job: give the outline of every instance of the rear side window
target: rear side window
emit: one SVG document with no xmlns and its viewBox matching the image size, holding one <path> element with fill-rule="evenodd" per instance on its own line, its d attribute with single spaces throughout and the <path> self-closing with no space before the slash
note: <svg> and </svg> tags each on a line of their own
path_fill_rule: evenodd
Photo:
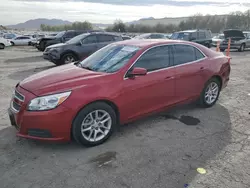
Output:
<svg viewBox="0 0 250 188">
<path fill-rule="evenodd" d="M 150 38 L 152 39 L 156 39 L 165 38 L 164 35 L 158 34 L 151 34 Z"/>
<path fill-rule="evenodd" d="M 212 38 L 212 35 L 210 30 L 209 30 L 205 32 L 206 36 L 206 38 Z"/>
<path fill-rule="evenodd" d="M 170 67 L 170 61 L 169 50 L 169 46 L 159 46 L 161 47 L 156 47 L 149 50 L 141 56 L 139 60 L 135 63 L 133 67 L 138 67 L 147 69 L 148 72 L 157 70 L 165 68 Z"/>
<path fill-rule="evenodd" d="M 190 39 L 197 40 L 198 36 L 197 32 L 194 32 L 190 34 Z"/>
<path fill-rule="evenodd" d="M 204 58 L 205 56 L 196 48 L 194 48 L 195 52 L 196 60 L 199 60 Z"/>
<path fill-rule="evenodd" d="M 113 36 L 109 35 L 98 35 L 98 42 L 107 42 L 114 41 L 114 40 Z"/>
<path fill-rule="evenodd" d="M 200 31 L 199 33 L 198 31 L 198 36 L 199 34 L 198 38 L 201 39 L 205 39 L 206 37 L 205 32 L 204 31 Z"/>
<path fill-rule="evenodd" d="M 174 64 L 176 65 L 180 65 L 191 62 L 198 60 L 199 60 L 205 57 L 198 49 L 192 46 L 186 45 L 174 45 Z"/>
</svg>

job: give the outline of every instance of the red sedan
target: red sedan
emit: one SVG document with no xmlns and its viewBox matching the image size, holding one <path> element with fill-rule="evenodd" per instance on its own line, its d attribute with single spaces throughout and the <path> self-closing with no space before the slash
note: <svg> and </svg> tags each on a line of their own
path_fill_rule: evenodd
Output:
<svg viewBox="0 0 250 188">
<path fill-rule="evenodd" d="M 62 141 L 69 141 L 72 137 L 78 142 L 87 146 L 94 146 L 102 143 L 110 137 L 116 126 L 130 122 L 153 113 L 162 111 L 177 104 L 198 99 L 201 105 L 208 108 L 215 104 L 221 91 L 227 84 L 229 80 L 230 70 L 229 57 L 223 55 L 196 43 L 182 41 L 160 40 L 127 40 L 108 45 L 82 61 L 50 69 L 31 76 L 22 81 L 16 86 L 9 112 L 11 122 L 18 130 L 17 136 L 39 140 Z"/>
</svg>

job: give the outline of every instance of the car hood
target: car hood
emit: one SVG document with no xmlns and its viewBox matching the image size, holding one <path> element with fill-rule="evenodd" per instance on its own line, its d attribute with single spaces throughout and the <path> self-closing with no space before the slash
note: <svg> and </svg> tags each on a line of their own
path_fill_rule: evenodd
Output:
<svg viewBox="0 0 250 188">
<path fill-rule="evenodd" d="M 222 33 L 224 33 L 225 38 L 245 38 L 245 37 L 242 31 L 238 30 L 226 30 Z"/>
<path fill-rule="evenodd" d="M 35 74 L 27 78 L 20 82 L 20 86 L 30 92 L 38 96 L 50 94 L 57 93 L 69 90 L 72 90 L 77 88 L 86 86 L 87 84 L 91 84 L 90 80 L 96 78 L 101 77 L 107 75 L 107 73 L 95 72 L 91 71 L 78 67 L 72 63 L 72 64 L 65 65 L 58 67 L 52 68 L 48 70 Z"/>
<path fill-rule="evenodd" d="M 53 48 L 55 48 L 65 46 L 65 43 L 57 43 L 59 44 L 50 45 L 48 48 L 48 49 Z"/>
</svg>

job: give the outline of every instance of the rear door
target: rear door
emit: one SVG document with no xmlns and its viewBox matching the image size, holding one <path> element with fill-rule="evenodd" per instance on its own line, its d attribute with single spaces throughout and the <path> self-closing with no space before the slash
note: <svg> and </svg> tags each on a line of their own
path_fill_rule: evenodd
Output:
<svg viewBox="0 0 250 188">
<path fill-rule="evenodd" d="M 177 45 L 174 45 L 174 64 L 176 68 L 176 77 L 175 75 L 176 83 L 176 94 L 178 101 L 183 101 L 190 98 L 200 95 L 205 83 L 207 80 L 209 76 L 208 67 L 208 63 L 206 63 L 206 61 L 207 57 L 199 50 L 197 48 L 190 45 L 179 44 L 175 44 Z"/>
<path fill-rule="evenodd" d="M 144 68 L 148 70 L 147 75 L 143 76 L 137 76 L 133 78 L 128 78 L 126 73 L 123 83 L 122 96 L 121 113 L 123 114 L 123 118 L 128 119 L 132 119 L 138 116 L 158 110 L 175 102 L 175 69 L 172 65 L 172 61 L 170 48 L 167 44 L 166 46 L 160 46 L 152 48 L 145 52 L 134 64 L 128 71 L 128 72 L 132 71 L 134 67 Z"/>
<path fill-rule="evenodd" d="M 97 39 L 96 35 L 90 35 L 81 40 L 81 46 L 79 50 L 79 56 L 81 60 L 84 59 L 96 51 L 97 51 Z"/>
<path fill-rule="evenodd" d="M 97 37 L 98 42 L 97 47 L 99 49 L 100 49 L 105 46 L 115 41 L 115 39 L 113 35 L 102 34 L 98 34 Z"/>
</svg>

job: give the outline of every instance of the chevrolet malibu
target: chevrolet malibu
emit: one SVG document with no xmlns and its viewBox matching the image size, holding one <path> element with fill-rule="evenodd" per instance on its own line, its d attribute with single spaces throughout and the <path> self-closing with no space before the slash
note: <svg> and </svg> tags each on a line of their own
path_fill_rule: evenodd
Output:
<svg viewBox="0 0 250 188">
<path fill-rule="evenodd" d="M 195 100 L 205 107 L 210 107 L 215 104 L 221 91 L 228 84 L 230 72 L 230 58 L 196 43 L 181 41 L 163 40 L 127 40 L 111 44 L 99 50 L 84 60 L 77 63 L 73 63 L 50 69 L 31 76 L 17 84 L 10 104 L 9 115 L 11 124 L 17 128 L 17 136 L 39 140 L 58 141 L 68 141 L 72 138 L 86 146 L 94 146 L 102 143 L 107 140 L 118 126 L 167 109 L 173 106 Z"/>
</svg>

